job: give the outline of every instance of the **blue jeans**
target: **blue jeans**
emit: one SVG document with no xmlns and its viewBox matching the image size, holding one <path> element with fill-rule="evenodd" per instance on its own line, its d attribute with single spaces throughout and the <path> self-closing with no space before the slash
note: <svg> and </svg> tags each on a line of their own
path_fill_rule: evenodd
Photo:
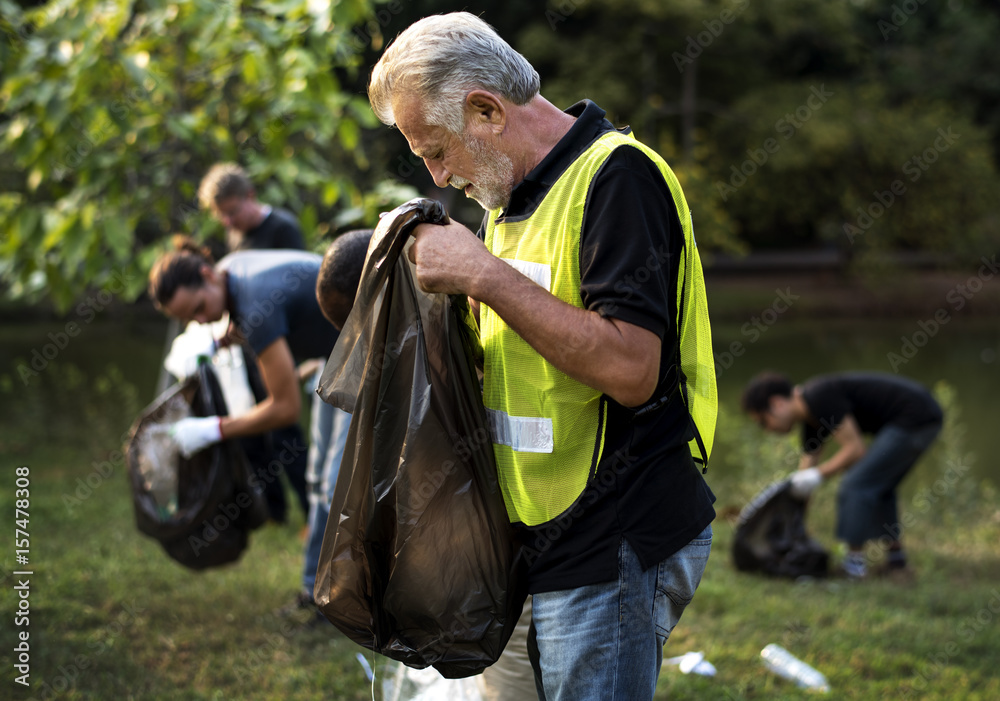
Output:
<svg viewBox="0 0 1000 701">
<path fill-rule="evenodd" d="M 318 370 L 313 381 L 313 402 L 311 415 L 310 442 L 308 457 L 307 484 L 310 505 L 303 577 L 303 591 L 312 597 L 314 589 L 318 564 L 331 501 L 344 451 L 351 415 L 323 401 L 315 391 L 322 373 Z"/>
<path fill-rule="evenodd" d="M 937 423 L 914 429 L 886 426 L 876 434 L 863 457 L 850 467 L 840 484 L 838 495 L 837 537 L 853 547 L 859 547 L 872 540 L 894 533 L 893 539 L 898 539 L 899 527 L 896 488 L 918 459 L 927 449 L 941 430 L 941 423 Z"/>
<path fill-rule="evenodd" d="M 712 529 L 709 525 L 700 535 L 679 551 L 644 572 L 633 550 L 624 537 L 620 546 L 618 576 L 613 581 L 566 590 L 535 594 L 532 598 L 532 628 L 529 644 L 540 701 L 640 701 L 652 699 L 662 660 L 662 647 L 694 595 L 707 563 L 711 547 Z"/>
</svg>

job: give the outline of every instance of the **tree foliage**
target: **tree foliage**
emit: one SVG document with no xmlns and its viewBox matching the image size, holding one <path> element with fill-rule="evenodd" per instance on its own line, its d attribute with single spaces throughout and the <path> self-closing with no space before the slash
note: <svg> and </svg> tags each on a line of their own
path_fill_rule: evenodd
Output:
<svg viewBox="0 0 1000 701">
<path fill-rule="evenodd" d="M 358 71 L 362 52 L 382 35 L 358 30 L 375 12 L 370 0 L 240 2 L 236 0 L 151 0 L 134 2 L 60 1 L 27 11 L 0 0 L 8 40 L 3 44 L 3 82 L 0 91 L 0 140 L 3 164 L 13 172 L 0 182 L 0 213 L 4 234 L 0 250 L 4 276 L 14 297 L 46 292 L 63 307 L 85 288 L 104 286 L 116 273 L 132 282 L 124 297 L 133 298 L 143 287 L 146 272 L 168 232 L 186 231 L 206 237 L 217 229 L 197 206 L 196 185 L 211 163 L 221 160 L 239 161 L 249 172 L 263 201 L 284 204 L 300 213 L 308 238 L 314 242 L 328 229 L 331 210 L 364 205 L 358 178 L 369 165 L 360 146 L 361 131 L 376 124 L 364 95 L 342 87 Z"/>
<path fill-rule="evenodd" d="M 995 2 L 927 3 L 917 1 L 716 0 L 661 3 L 650 0 L 557 0 L 547 3 L 549 23 L 533 22 L 520 32 L 517 46 L 543 73 L 543 93 L 563 105 L 588 96 L 606 108 L 613 122 L 633 125 L 639 138 L 665 152 L 684 183 L 701 244 L 710 248 L 839 247 L 848 258 L 864 258 L 867 251 L 906 248 L 973 260 L 990 251 L 996 228 L 995 203 L 1000 192 L 996 163 L 1000 142 L 1000 56 L 993 47 L 1000 17 Z M 949 130 L 958 135 L 943 151 L 937 129 Z M 813 91 L 833 93 L 821 101 Z"/>
<path fill-rule="evenodd" d="M 920 0 L 547 0 L 477 0 L 460 5 L 489 22 L 540 70 L 543 94 L 562 108 L 589 97 L 667 157 L 685 188 L 704 251 L 780 247 L 838 247 L 850 257 L 901 247 L 979 257 L 995 235 L 1000 145 L 1000 54 L 992 47 L 1000 25 L 1000 8 L 986 0 L 926 4 Z M 55 0 L 31 9 L 0 0 L 0 231 L 0 278 L 13 296 L 49 295 L 63 307 L 86 288 L 131 279 L 125 298 L 135 297 L 166 234 L 180 229 L 208 238 L 220 231 L 198 208 L 194 194 L 200 177 L 215 160 L 235 160 L 247 167 L 264 201 L 287 206 L 299 213 L 311 244 L 343 226 L 370 224 L 377 210 L 419 190 L 444 199 L 467 220 L 479 211 L 435 189 L 398 134 L 377 124 L 365 99 L 365 81 L 386 42 L 420 16 L 459 8 L 448 0 L 113 0 Z M 903 170 L 915 159 L 936 158 L 915 180 Z M 938 128 L 961 135 L 944 150 L 935 149 Z M 820 102 L 814 91 L 833 93 Z"/>
</svg>

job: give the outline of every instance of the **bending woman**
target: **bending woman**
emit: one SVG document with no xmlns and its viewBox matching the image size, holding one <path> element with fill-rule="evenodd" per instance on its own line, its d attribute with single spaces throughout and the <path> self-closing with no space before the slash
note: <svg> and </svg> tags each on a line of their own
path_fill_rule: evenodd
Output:
<svg viewBox="0 0 1000 701">
<path fill-rule="evenodd" d="M 150 272 L 149 292 L 156 306 L 167 315 L 184 322 L 208 323 L 218 321 L 228 310 L 230 317 L 230 332 L 245 340 L 255 354 L 269 396 L 240 417 L 192 417 L 176 423 L 174 435 L 184 454 L 189 456 L 220 440 L 255 435 L 298 422 L 301 410 L 301 397 L 296 367 L 299 362 L 318 357 L 328 358 L 339 333 L 322 315 L 314 293 L 321 257 L 313 253 L 289 250 L 254 250 L 232 253 L 214 265 L 209 252 L 185 237 L 174 237 L 175 249 L 158 259 Z"/>
</svg>

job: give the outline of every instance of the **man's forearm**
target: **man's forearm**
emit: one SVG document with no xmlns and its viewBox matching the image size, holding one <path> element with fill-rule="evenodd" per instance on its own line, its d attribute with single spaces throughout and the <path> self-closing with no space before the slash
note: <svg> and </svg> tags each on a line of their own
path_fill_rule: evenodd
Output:
<svg viewBox="0 0 1000 701">
<path fill-rule="evenodd" d="M 820 471 L 824 478 L 828 478 L 848 468 L 860 459 L 864 454 L 864 450 L 859 450 L 853 446 L 843 446 L 829 459 L 818 466 Z"/>
<path fill-rule="evenodd" d="M 602 316 L 595 312 L 579 308 L 562 301 L 500 259 L 496 259 L 474 291 L 476 298 L 495 312 L 529 345 L 556 368 L 573 378 L 606 394 L 625 406 L 637 406 L 649 398 L 656 387 L 659 371 L 660 341 L 655 334 L 639 327 Z"/>
</svg>

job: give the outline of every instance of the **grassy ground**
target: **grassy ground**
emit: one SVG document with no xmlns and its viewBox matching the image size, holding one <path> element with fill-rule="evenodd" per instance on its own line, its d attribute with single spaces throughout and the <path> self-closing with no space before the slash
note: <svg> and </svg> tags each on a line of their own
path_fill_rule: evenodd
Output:
<svg viewBox="0 0 1000 701">
<path fill-rule="evenodd" d="M 292 597 L 299 579 L 301 518 L 257 531 L 242 559 L 235 565 L 198 574 L 184 570 L 135 529 L 123 463 L 113 452 L 138 405 L 134 392 L 108 372 L 95 380 L 52 370 L 30 392 L 9 384 L 0 395 L 0 452 L 3 456 L 0 514 L 14 521 L 15 466 L 30 467 L 30 622 L 26 628 L 11 625 L 17 600 L 13 541 L 5 543 L 2 594 L 4 624 L 0 629 L 0 698 L 127 699 L 370 699 L 374 693 L 355 655 L 360 649 L 330 628 L 301 630 L 299 620 L 274 613 Z M 747 466 L 736 478 L 708 477 L 719 496 L 715 548 L 700 590 L 665 649 L 665 657 L 699 649 L 719 669 L 714 678 L 685 675 L 667 666 L 661 676 L 656 699 L 796 699 L 810 696 L 762 669 L 758 653 L 767 643 L 779 643 L 826 674 L 836 699 L 1000 699 L 1000 561 L 996 535 L 1000 520 L 995 492 L 965 475 L 961 425 L 950 425 L 935 452 L 920 467 L 930 487 L 906 494 L 901 505 L 912 517 L 908 536 L 918 580 L 907 588 L 883 580 L 854 584 L 835 579 L 802 583 L 765 579 L 735 572 L 729 558 L 734 512 L 777 474 L 762 466 L 780 464 L 791 447 L 786 441 L 768 441 L 738 417 L 722 417 L 734 429 L 718 454 Z M 809 519 L 812 531 L 832 549 L 834 486 L 823 486 Z M 16 632 L 30 631 L 30 690 L 14 683 Z M 110 464 L 110 475 L 101 479 L 95 461 Z M 60 401 L 46 400 L 58 388 Z"/>
</svg>

